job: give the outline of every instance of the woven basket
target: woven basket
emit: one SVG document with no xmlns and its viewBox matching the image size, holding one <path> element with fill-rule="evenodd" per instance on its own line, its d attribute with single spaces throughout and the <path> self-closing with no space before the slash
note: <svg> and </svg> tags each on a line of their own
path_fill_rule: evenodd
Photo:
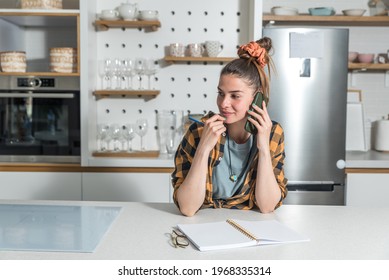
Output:
<svg viewBox="0 0 389 280">
<path fill-rule="evenodd" d="M 77 49 L 75 48 L 63 47 L 65 48 L 51 48 L 50 51 L 50 71 L 54 72 L 63 73 L 70 73 L 77 72 Z"/>
<path fill-rule="evenodd" d="M 62 4 L 62 0 L 21 0 L 21 9 L 62 9 L 63 5 Z"/>
<path fill-rule="evenodd" d="M 27 65 L 26 64 L 26 53 L 21 51 L 8 51 L 6 52 L 1 52 L 0 55 L 0 60 L 1 68 L 3 72 L 26 72 Z"/>
</svg>

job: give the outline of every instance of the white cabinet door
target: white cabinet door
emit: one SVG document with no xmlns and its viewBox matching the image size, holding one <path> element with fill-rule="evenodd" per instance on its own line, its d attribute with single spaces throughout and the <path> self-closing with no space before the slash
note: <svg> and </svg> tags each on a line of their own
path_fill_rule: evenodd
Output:
<svg viewBox="0 0 389 280">
<path fill-rule="evenodd" d="M 346 206 L 377 206 L 379 207 L 384 206 L 389 206 L 389 174 L 354 173 L 348 173 L 347 176 L 346 199 Z"/>
<path fill-rule="evenodd" d="M 40 200 L 81 200 L 81 173 L 51 172 L 0 172 L 0 199 Z"/>
<path fill-rule="evenodd" d="M 171 192 L 170 173 L 90 173 L 83 173 L 83 200 L 106 201 L 121 201 L 144 202 L 171 202 Z"/>
</svg>

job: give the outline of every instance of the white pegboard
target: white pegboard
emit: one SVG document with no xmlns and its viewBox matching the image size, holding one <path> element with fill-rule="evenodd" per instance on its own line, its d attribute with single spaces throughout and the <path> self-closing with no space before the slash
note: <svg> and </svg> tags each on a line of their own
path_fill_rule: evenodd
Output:
<svg viewBox="0 0 389 280">
<path fill-rule="evenodd" d="M 224 57 L 236 57 L 236 48 L 241 44 L 247 42 L 249 26 L 249 0 L 199 0 L 195 1 L 181 0 L 142 0 L 138 2 L 139 10 L 158 10 L 161 27 L 156 31 L 133 29 L 114 29 L 96 32 L 97 44 L 97 60 L 105 58 L 133 58 L 140 57 L 158 59 L 158 71 L 153 82 L 153 87 L 161 91 L 160 95 L 150 100 L 139 98 L 103 99 L 96 101 L 97 115 L 97 123 L 121 123 L 134 122 L 137 118 L 146 117 L 150 125 L 149 131 L 145 138 L 148 149 L 158 149 L 157 134 L 156 112 L 160 110 L 182 110 L 186 113 L 203 113 L 210 110 L 217 110 L 216 103 L 216 95 L 219 76 L 222 65 L 218 64 L 168 64 L 162 59 L 167 54 L 167 46 L 172 43 L 181 43 L 185 45 L 192 43 L 203 43 L 207 40 L 218 40 L 223 44 L 223 49 L 219 56 Z M 123 0 L 111 1 L 99 0 L 96 6 L 96 15 L 103 9 L 113 9 L 121 4 Z M 139 136 L 134 141 L 134 148 L 139 148 Z M 99 78 L 98 80 L 97 89 L 101 87 Z M 133 85 L 137 86 L 136 78 Z"/>
</svg>

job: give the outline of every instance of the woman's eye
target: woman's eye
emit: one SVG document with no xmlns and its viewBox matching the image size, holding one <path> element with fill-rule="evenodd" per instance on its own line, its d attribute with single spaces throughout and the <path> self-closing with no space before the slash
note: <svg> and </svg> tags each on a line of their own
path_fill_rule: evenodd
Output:
<svg viewBox="0 0 389 280">
<path fill-rule="evenodd" d="M 224 96 L 224 93 L 219 91 L 218 94 L 220 96 Z"/>
</svg>

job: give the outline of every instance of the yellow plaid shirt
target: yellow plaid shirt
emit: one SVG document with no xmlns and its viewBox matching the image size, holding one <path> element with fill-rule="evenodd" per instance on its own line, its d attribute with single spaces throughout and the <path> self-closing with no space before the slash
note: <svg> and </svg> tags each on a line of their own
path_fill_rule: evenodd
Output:
<svg viewBox="0 0 389 280">
<path fill-rule="evenodd" d="M 212 173 L 214 168 L 222 160 L 226 138 L 224 133 L 219 139 L 217 143 L 211 152 L 208 161 L 208 168 L 206 184 L 206 193 L 202 208 L 210 208 L 208 207 L 220 208 L 251 209 L 257 207 L 254 192 L 257 172 L 258 158 L 258 152 L 257 152 L 244 180 L 243 186 L 237 194 L 225 200 L 219 200 L 213 199 Z M 177 150 L 175 157 L 175 169 L 172 174 L 173 198 L 176 205 L 179 206 L 176 197 L 178 189 L 186 177 L 190 168 L 198 146 L 203 129 L 202 125 L 197 123 L 193 123 L 186 132 Z M 276 208 L 282 204 L 282 200 L 286 197 L 287 193 L 286 185 L 288 180 L 284 177 L 284 172 L 283 167 L 285 155 L 284 148 L 284 135 L 282 127 L 277 123 L 273 121 L 273 125 L 270 137 L 270 149 L 272 160 L 272 164 L 275 177 L 281 191 L 281 198 Z M 208 117 L 206 116 L 203 121 Z"/>
</svg>

